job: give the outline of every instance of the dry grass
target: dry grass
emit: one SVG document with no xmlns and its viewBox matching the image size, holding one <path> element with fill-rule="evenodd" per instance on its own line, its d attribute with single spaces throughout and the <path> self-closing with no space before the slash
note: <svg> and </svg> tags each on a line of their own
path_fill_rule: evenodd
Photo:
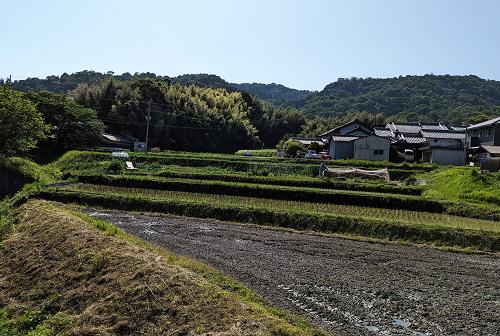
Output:
<svg viewBox="0 0 500 336">
<path fill-rule="evenodd" d="M 51 203 L 42 201 L 30 201 L 19 209 L 19 224 L 12 235 L 6 240 L 0 254 L 0 308 L 5 307 L 17 314 L 34 309 L 54 314 L 60 312 L 67 314 L 72 322 L 63 330 L 66 335 L 233 335 L 314 335 L 314 331 L 301 325 L 294 326 L 257 302 L 250 302 L 240 299 L 238 295 L 189 268 L 182 266 L 150 248 L 138 246 L 118 237 L 108 230 L 104 232 L 91 227 L 88 222 Z"/>
</svg>

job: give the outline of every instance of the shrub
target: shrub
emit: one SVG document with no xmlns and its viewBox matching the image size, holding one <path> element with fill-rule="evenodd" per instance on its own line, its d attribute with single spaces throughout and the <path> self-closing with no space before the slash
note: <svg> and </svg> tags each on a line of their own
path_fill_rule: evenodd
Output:
<svg viewBox="0 0 500 336">
<path fill-rule="evenodd" d="M 282 148 L 285 152 L 288 157 L 296 157 L 299 151 L 300 152 L 305 152 L 306 150 L 305 146 L 301 143 L 298 141 L 290 139 L 290 140 L 285 141 Z"/>
<path fill-rule="evenodd" d="M 106 168 L 106 172 L 114 174 L 117 174 L 123 171 L 124 169 L 124 164 L 122 161 L 115 159 L 113 159 L 108 163 Z"/>
</svg>

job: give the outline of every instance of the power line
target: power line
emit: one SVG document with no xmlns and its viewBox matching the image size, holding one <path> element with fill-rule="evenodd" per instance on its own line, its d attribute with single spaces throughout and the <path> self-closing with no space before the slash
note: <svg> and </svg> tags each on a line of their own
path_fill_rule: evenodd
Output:
<svg viewBox="0 0 500 336">
<path fill-rule="evenodd" d="M 220 131 L 220 129 L 205 127 L 182 126 L 178 126 L 160 125 L 150 125 L 150 127 L 174 128 L 189 129 L 198 129 L 209 130 Z M 124 124 L 129 125 L 144 126 L 148 125 L 146 123 L 134 122 L 127 122 Z M 121 124 L 123 123 L 122 121 L 106 119 L 101 119 L 101 121 L 105 122 Z"/>
</svg>

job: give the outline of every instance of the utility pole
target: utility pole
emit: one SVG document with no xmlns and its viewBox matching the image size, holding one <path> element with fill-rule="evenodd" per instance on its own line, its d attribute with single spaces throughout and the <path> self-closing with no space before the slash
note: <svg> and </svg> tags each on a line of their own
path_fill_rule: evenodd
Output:
<svg viewBox="0 0 500 336">
<path fill-rule="evenodd" d="M 149 126 L 150 126 L 151 115 L 150 117 L 151 108 L 152 100 L 152 99 L 149 99 L 147 113 L 146 119 L 147 123 L 146 134 L 145 144 L 146 154 L 148 150 Z"/>
<path fill-rule="evenodd" d="M 467 165 L 468 153 L 468 127 L 467 124 L 465 128 L 464 145 L 464 165 Z"/>
</svg>

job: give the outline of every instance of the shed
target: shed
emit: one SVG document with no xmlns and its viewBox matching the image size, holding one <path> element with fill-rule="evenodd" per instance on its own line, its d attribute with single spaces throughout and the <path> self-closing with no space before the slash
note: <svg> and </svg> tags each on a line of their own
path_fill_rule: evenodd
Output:
<svg viewBox="0 0 500 336">
<path fill-rule="evenodd" d="M 353 141 L 354 145 L 354 159 L 361 160 L 384 161 L 389 161 L 389 157 L 390 145 L 391 141 L 387 138 L 382 137 L 375 135 L 370 135 L 365 137 L 361 137 Z"/>
</svg>

